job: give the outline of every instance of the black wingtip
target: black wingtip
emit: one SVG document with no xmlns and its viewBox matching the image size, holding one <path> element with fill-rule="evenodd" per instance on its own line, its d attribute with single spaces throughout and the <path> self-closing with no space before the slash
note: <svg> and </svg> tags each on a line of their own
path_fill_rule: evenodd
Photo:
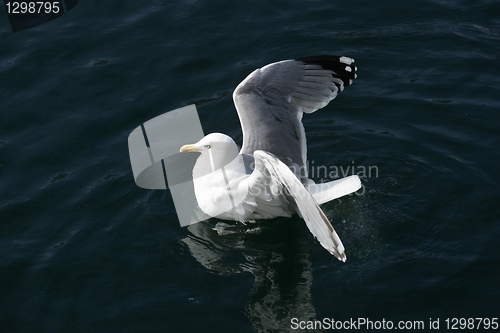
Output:
<svg viewBox="0 0 500 333">
<path fill-rule="evenodd" d="M 349 86 L 352 82 L 357 76 L 356 71 L 357 67 L 353 65 L 354 59 L 347 57 L 343 56 L 323 55 L 315 55 L 317 56 L 312 56 L 297 58 L 293 60 L 300 61 L 307 65 L 318 65 L 325 69 L 333 72 L 332 76 L 340 78 L 344 82 L 344 86 Z"/>
</svg>

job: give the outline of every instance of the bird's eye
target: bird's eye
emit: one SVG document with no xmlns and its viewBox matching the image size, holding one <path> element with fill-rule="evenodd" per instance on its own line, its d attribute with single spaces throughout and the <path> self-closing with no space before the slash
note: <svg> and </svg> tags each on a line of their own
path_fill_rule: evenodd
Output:
<svg viewBox="0 0 500 333">
<path fill-rule="evenodd" d="M 209 145 L 205 145 L 205 148 L 210 149 L 212 147 Z"/>
</svg>

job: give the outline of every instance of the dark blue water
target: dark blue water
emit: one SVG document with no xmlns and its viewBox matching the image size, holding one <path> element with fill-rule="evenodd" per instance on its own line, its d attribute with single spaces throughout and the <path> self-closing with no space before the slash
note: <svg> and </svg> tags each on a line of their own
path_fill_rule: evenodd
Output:
<svg viewBox="0 0 500 333">
<path fill-rule="evenodd" d="M 12 34 L 6 14 L 0 9 L 0 325 L 4 332 L 289 332 L 292 320 L 367 318 L 371 320 L 423 321 L 429 331 L 429 319 L 440 319 L 440 329 L 446 329 L 446 318 L 500 317 L 500 179 L 498 172 L 500 137 L 500 3 L 496 1 L 257 1 L 247 2 L 150 0 L 146 1 L 81 1 L 70 13 L 36 28 Z M 358 79 L 324 109 L 305 117 L 309 160 L 318 166 L 375 166 L 378 173 L 362 176 L 366 194 L 348 196 L 321 206 L 345 243 L 348 262 L 341 263 L 320 246 L 299 217 L 268 220 L 255 227 L 237 227 L 236 232 L 220 237 L 214 229 L 216 219 L 180 228 L 170 192 L 145 190 L 135 185 L 128 154 L 127 137 L 134 128 L 157 115 L 196 102 L 205 133 L 224 132 L 241 142 L 241 128 L 231 99 L 232 90 L 254 69 L 275 61 L 318 54 L 345 55 L 356 59 Z"/>
</svg>

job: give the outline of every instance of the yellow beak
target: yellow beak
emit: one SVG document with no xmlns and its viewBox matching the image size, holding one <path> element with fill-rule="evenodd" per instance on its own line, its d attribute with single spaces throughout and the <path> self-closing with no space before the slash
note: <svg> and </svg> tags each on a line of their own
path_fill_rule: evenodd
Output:
<svg viewBox="0 0 500 333">
<path fill-rule="evenodd" d="M 189 145 L 185 145 L 180 148 L 180 152 L 188 153 L 189 152 L 197 152 L 201 151 L 199 149 L 194 147 L 194 144 L 187 144 Z"/>
</svg>

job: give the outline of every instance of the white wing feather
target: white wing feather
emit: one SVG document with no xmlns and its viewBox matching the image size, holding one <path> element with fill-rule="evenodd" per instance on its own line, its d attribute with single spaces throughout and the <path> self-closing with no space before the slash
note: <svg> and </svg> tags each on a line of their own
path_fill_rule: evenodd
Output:
<svg viewBox="0 0 500 333">
<path fill-rule="evenodd" d="M 339 237 L 322 210 L 311 195 L 300 181 L 289 168 L 289 167 L 272 154 L 258 150 L 254 152 L 255 164 L 254 172 L 241 184 L 249 189 L 255 186 L 262 186 L 262 184 L 274 183 L 286 190 L 287 193 L 282 193 L 279 195 L 290 197 L 296 206 L 297 212 L 301 215 L 310 231 L 318 240 L 323 247 L 333 255 L 342 261 L 346 262 L 346 256 L 344 247 Z"/>
</svg>

